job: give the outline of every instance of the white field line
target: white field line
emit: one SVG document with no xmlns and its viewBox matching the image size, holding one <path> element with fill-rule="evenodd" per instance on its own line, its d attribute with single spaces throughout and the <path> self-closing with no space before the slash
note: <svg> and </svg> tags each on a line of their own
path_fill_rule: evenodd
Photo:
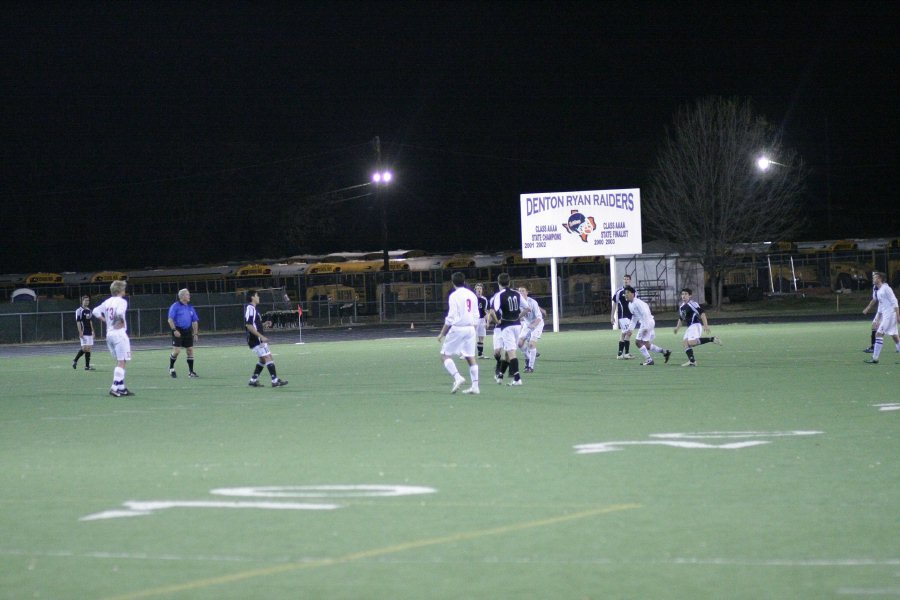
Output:
<svg viewBox="0 0 900 600">
<path fill-rule="evenodd" d="M 540 564 L 655 566 L 708 566 L 776 568 L 893 567 L 900 566 L 900 558 L 886 559 L 864 558 L 801 559 L 757 559 L 680 557 L 657 560 L 623 560 L 611 558 L 581 558 L 570 560 L 547 560 L 531 557 L 513 558 L 489 557 L 473 561 L 457 561 L 444 559 L 381 557 L 370 560 L 374 563 L 391 564 L 449 564 L 454 563 L 495 564 Z M 221 555 L 196 555 L 156 554 L 98 551 L 89 552 L 24 550 L 20 549 L 0 549 L 0 556 L 20 556 L 36 558 L 89 558 L 105 560 L 123 560 L 170 561 L 267 563 L 274 564 L 300 562 L 316 562 L 329 559 L 326 557 L 307 557 L 299 558 L 288 556 L 264 557 Z"/>
</svg>

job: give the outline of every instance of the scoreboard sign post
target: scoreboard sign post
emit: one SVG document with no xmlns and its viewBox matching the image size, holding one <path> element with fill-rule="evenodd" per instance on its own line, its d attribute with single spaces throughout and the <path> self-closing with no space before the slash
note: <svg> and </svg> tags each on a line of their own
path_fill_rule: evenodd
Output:
<svg viewBox="0 0 900 600">
<path fill-rule="evenodd" d="M 553 331 L 558 331 L 558 299 L 556 259 L 585 256 L 611 256 L 611 285 L 615 287 L 615 255 L 632 255 L 642 253 L 641 207 L 640 189 L 598 190 L 520 194 L 522 258 L 551 258 L 551 278 L 553 313 Z"/>
</svg>

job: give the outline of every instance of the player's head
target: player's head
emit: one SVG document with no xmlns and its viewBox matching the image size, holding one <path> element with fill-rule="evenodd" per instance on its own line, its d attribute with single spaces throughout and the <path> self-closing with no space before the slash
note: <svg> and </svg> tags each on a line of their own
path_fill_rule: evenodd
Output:
<svg viewBox="0 0 900 600">
<path fill-rule="evenodd" d="M 692 296 L 692 289 L 686 287 L 681 289 L 681 297 L 683 301 L 685 301 L 689 300 Z"/>
<path fill-rule="evenodd" d="M 123 280 L 116 280 L 111 283 L 110 288 L 111 295 L 115 296 L 120 295 L 124 295 L 127 286 L 127 282 Z"/>
<path fill-rule="evenodd" d="M 464 286 L 465 282 L 465 277 L 464 273 L 458 271 L 451 274 L 451 281 L 455 287 L 459 288 Z"/>
<path fill-rule="evenodd" d="M 483 293 L 483 288 L 482 284 L 476 284 L 474 290 L 477 295 L 482 295 Z"/>
<path fill-rule="evenodd" d="M 180 302 L 186 303 L 190 301 L 190 294 L 189 289 L 185 288 L 178 291 L 177 296 Z"/>
<path fill-rule="evenodd" d="M 623 275 L 623 281 L 624 285 L 631 285 L 631 281 L 632 279 L 631 275 L 627 273 Z"/>
<path fill-rule="evenodd" d="M 527 287 L 523 286 L 516 288 L 520 295 L 526 298 L 528 297 L 528 291 Z"/>
<path fill-rule="evenodd" d="M 258 291 L 254 289 L 249 289 L 246 293 L 247 302 L 256 305 L 259 301 Z"/>
<path fill-rule="evenodd" d="M 627 284 L 624 288 L 625 297 L 629 301 L 633 300 L 636 294 L 635 290 L 632 286 L 628 285 Z"/>
<path fill-rule="evenodd" d="M 81 297 L 81 304 L 83 307 L 87 307 L 90 303 L 90 296 L 86 295 L 85 295 Z"/>
<path fill-rule="evenodd" d="M 884 272 L 875 271 L 873 274 L 873 283 L 878 286 L 886 282 L 886 276 Z"/>
<path fill-rule="evenodd" d="M 505 288 L 509 287 L 510 281 L 510 277 L 508 273 L 502 273 L 498 275 L 497 283 L 501 288 Z"/>
</svg>

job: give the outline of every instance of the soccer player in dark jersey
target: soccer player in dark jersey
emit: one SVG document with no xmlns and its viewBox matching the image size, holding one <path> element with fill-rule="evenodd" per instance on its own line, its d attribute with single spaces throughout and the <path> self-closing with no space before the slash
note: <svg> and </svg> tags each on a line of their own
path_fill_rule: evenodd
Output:
<svg viewBox="0 0 900 600">
<path fill-rule="evenodd" d="M 288 381 L 279 379 L 276 373 L 275 363 L 268 345 L 268 338 L 262 334 L 263 322 L 256 308 L 260 301 L 258 292 L 254 290 L 248 290 L 247 295 L 249 302 L 246 306 L 244 315 L 245 327 L 248 332 L 248 345 L 257 357 L 258 361 L 254 371 L 248 383 L 252 387 L 261 387 L 258 378 L 264 367 L 269 371 L 272 387 L 280 387 L 288 384 Z M 271 326 L 271 322 L 267 322 L 265 326 Z"/>
<path fill-rule="evenodd" d="M 684 287 L 681 291 L 681 303 L 678 309 L 679 318 L 673 333 L 677 334 L 682 324 L 686 325 L 687 329 L 683 337 L 683 347 L 689 361 L 681 365 L 685 367 L 697 367 L 693 349 L 694 346 L 710 343 L 722 345 L 718 337 L 701 337 L 702 332 L 709 334 L 710 329 L 705 312 L 699 304 L 692 299 L 692 290 Z"/>
<path fill-rule="evenodd" d="M 85 365 L 84 370 L 89 371 L 97 370 L 90 365 L 94 336 L 92 317 L 93 319 L 92 310 L 89 306 L 90 304 L 90 297 L 86 295 L 81 298 L 81 306 L 75 312 L 75 318 L 80 340 L 80 348 L 73 360 L 72 365 L 72 369 L 77 369 L 77 365 L 81 356 L 85 356 Z"/>
<path fill-rule="evenodd" d="M 479 319 L 475 326 L 477 339 L 476 344 L 478 358 L 484 358 L 484 339 L 486 335 L 486 317 L 488 309 L 488 300 L 483 294 L 483 286 L 480 284 L 476 284 L 474 291 L 476 295 L 478 306 Z"/>
<path fill-rule="evenodd" d="M 610 321 L 614 329 L 618 325 L 620 332 L 620 336 L 617 359 L 633 359 L 632 355 L 630 355 L 630 340 L 632 333 L 630 326 L 631 322 L 632 314 L 629 308 L 628 302 L 625 297 L 625 286 L 631 286 L 631 277 L 628 273 L 623 276 L 623 286 L 617 289 L 612 296 Z"/>
<path fill-rule="evenodd" d="M 519 370 L 518 360 L 516 354 L 518 338 L 521 330 L 520 313 L 522 305 L 522 299 L 517 290 L 509 289 L 510 277 L 508 273 L 501 273 L 498 277 L 497 283 L 500 290 L 492 299 L 491 309 L 501 331 L 502 349 L 499 368 L 495 374 L 495 380 L 498 384 L 502 384 L 507 367 L 513 379 L 508 385 L 513 386 L 521 386 L 522 382 Z"/>
</svg>

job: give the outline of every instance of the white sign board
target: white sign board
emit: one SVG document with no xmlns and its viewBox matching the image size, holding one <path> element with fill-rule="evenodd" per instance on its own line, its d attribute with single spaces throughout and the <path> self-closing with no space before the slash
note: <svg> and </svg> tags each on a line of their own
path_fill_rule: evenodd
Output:
<svg viewBox="0 0 900 600">
<path fill-rule="evenodd" d="M 642 253 L 640 189 L 578 191 L 521 194 L 522 258 L 547 258 L 631 254 Z"/>
</svg>

